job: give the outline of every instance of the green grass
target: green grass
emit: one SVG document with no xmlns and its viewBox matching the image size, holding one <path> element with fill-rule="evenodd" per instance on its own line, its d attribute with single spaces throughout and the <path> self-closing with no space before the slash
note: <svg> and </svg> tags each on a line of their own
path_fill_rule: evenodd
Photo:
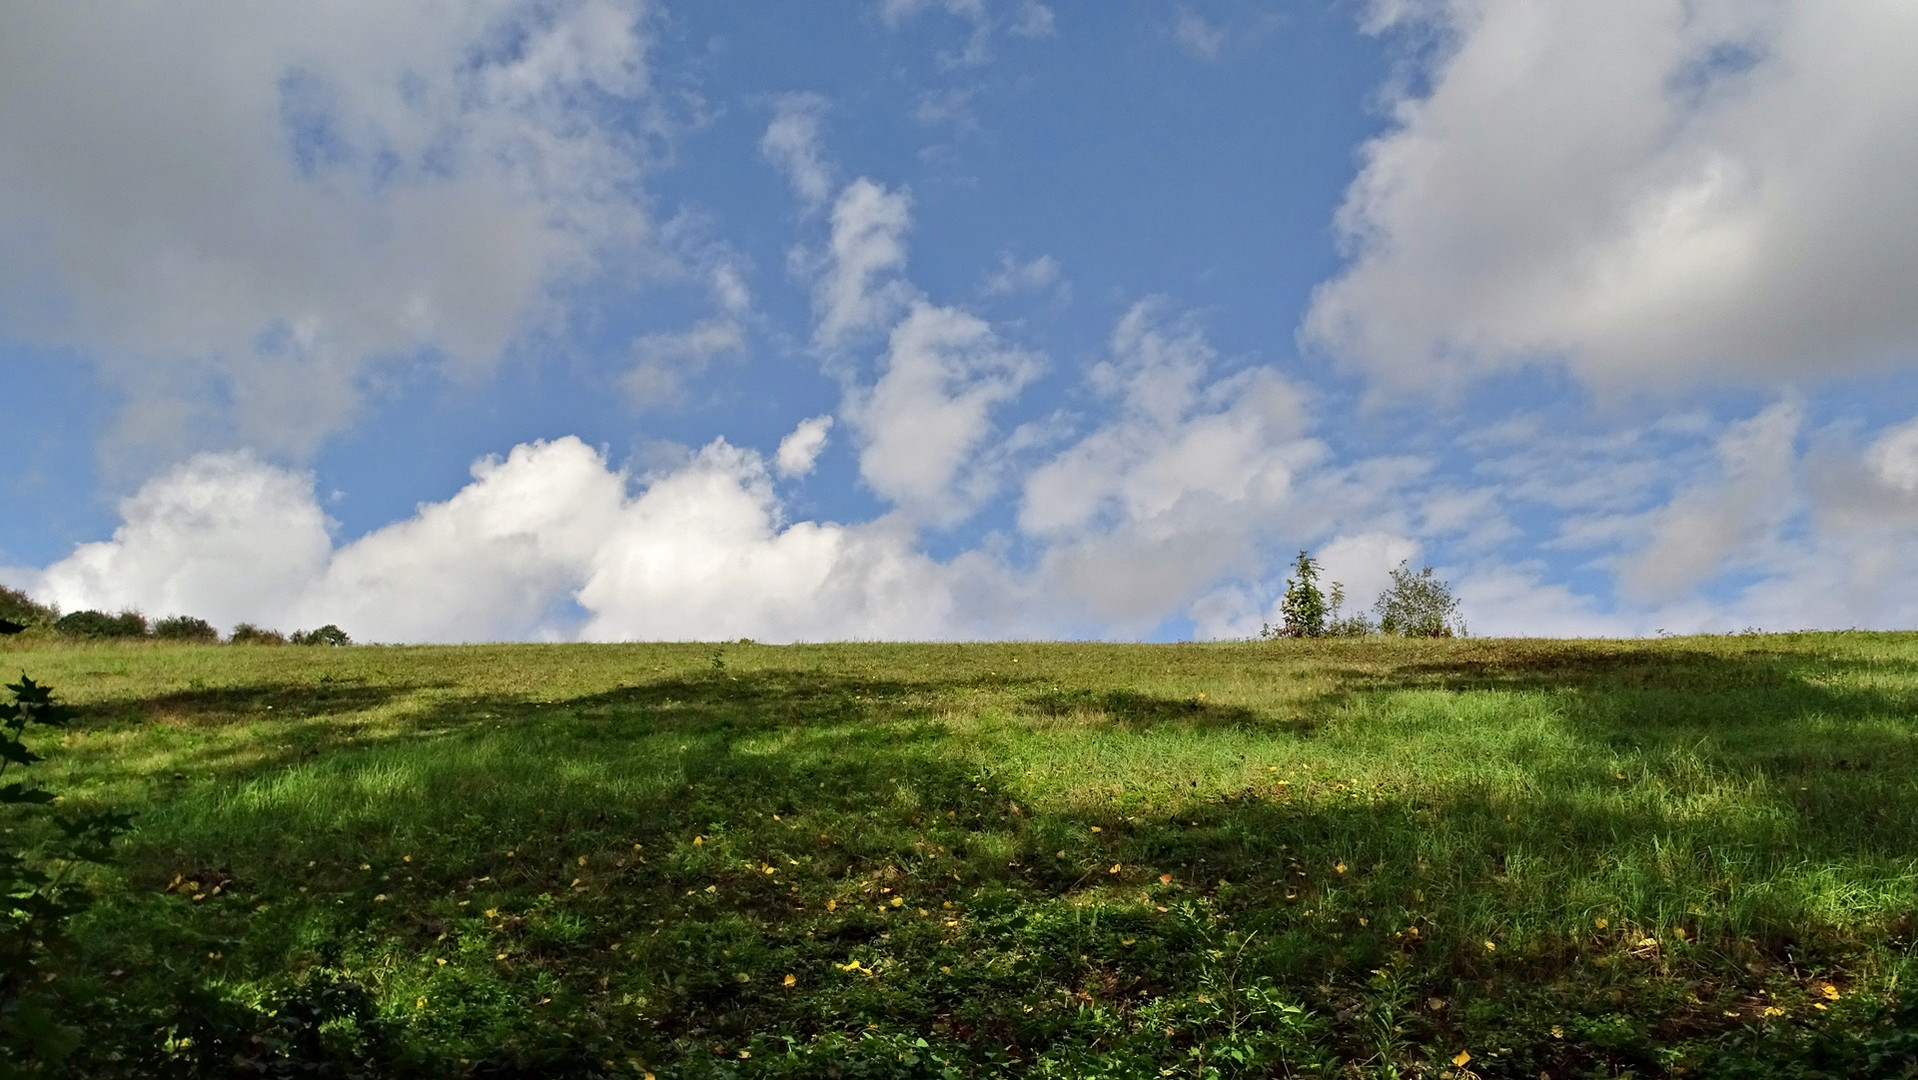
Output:
<svg viewBox="0 0 1918 1080">
<path fill-rule="evenodd" d="M 1846 634 L 1619 642 L 1395 641 L 1198 645 L 505 646 L 453 648 L 31 647 L 0 656 L 81 707 L 81 723 L 36 771 L 72 805 L 134 810 L 138 823 L 78 933 L 71 992 L 93 1000 L 82 1073 L 283 1075 L 244 1062 L 282 1056 L 369 1062 L 371 1076 L 717 1076 L 1909 1076 L 1918 1040 L 1911 957 L 1918 878 L 1918 635 Z"/>
</svg>

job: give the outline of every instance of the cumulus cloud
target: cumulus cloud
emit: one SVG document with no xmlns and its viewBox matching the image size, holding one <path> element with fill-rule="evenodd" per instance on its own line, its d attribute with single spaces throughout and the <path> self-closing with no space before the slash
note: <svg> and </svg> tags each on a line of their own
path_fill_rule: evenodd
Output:
<svg viewBox="0 0 1918 1080">
<path fill-rule="evenodd" d="M 1405 79 L 1389 101 L 1392 129 L 1369 144 L 1336 221 L 1352 258 L 1344 272 L 1317 290 L 1301 336 L 1391 388 L 1447 383 L 1523 363 L 1562 363 L 1595 387 L 1641 389 L 1698 381 L 1774 382 L 1907 360 L 1918 345 L 1918 315 L 1903 285 L 1918 254 L 1918 207 L 1902 191 L 1918 160 L 1918 10 L 1908 5 L 1674 0 L 1599 6 L 1571 0 L 1377 0 L 1367 13 L 1374 32 L 1414 31 L 1439 43 L 1423 79 Z"/>
<path fill-rule="evenodd" d="M 860 472 L 867 484 L 916 520 L 948 526 L 966 518 L 993 491 L 997 478 L 980 464 L 980 453 L 994 432 L 990 411 L 1011 399 L 1040 371 L 1038 356 L 1003 344 L 985 321 L 963 310 L 918 302 L 892 331 L 881 374 L 873 385 L 850 395 L 844 414 L 861 438 Z"/>
<path fill-rule="evenodd" d="M 910 199 L 906 193 L 892 191 L 862 176 L 848 185 L 836 200 L 831 216 L 831 233 L 825 266 L 814 289 L 814 305 L 817 316 L 814 339 L 820 347 L 835 348 L 855 335 L 877 329 L 896 317 L 915 292 L 900 276 L 906 262 L 905 236 L 910 227 Z"/>
<path fill-rule="evenodd" d="M 820 129 L 828 101 L 817 93 L 794 93 L 780 96 L 775 103 L 775 113 L 760 142 L 761 153 L 785 174 L 803 208 L 810 212 L 823 206 L 831 196 L 834 183 L 834 169 L 822 151 Z"/>
<path fill-rule="evenodd" d="M 608 470 L 599 454 L 575 438 L 518 446 L 504 459 L 483 459 L 472 468 L 473 482 L 445 502 L 423 505 L 413 518 L 387 526 L 340 549 L 296 605 L 279 617 L 293 624 L 337 623 L 359 638 L 388 641 L 473 640 L 557 636 L 565 630 L 569 595 L 584 583 L 592 561 L 620 525 L 626 506 L 624 478 Z"/>
<path fill-rule="evenodd" d="M 101 13 L 89 4 L 38 5 L 9 11 L 0 41 L 0 143 L 34 150 L 0 156 L 0 335 L 76 348 L 130 401 L 119 435 L 131 443 L 181 444 L 213 433 L 262 449 L 303 453 L 353 416 L 364 379 L 427 355 L 455 374 L 483 371 L 516 336 L 545 317 L 552 284 L 590 272 L 605 252 L 642 243 L 649 226 L 633 192 L 643 168 L 636 142 L 612 116 L 643 114 L 649 97 L 645 5 L 638 0 L 498 1 L 460 6 L 379 0 L 267 9 L 194 0 Z"/>
<path fill-rule="evenodd" d="M 775 457 L 776 471 L 782 476 L 793 478 L 810 474 L 826 445 L 834 420 L 829 414 L 805 419 L 779 443 Z"/>
<path fill-rule="evenodd" d="M 577 598 L 590 615 L 580 634 L 587 639 L 752 637 L 772 641 L 831 638 L 919 639 L 950 636 L 969 621 L 955 587 L 978 565 L 973 558 L 942 567 L 913 549 L 910 535 L 880 524 L 854 527 L 809 521 L 783 526 L 764 463 L 754 454 L 717 442 L 701 452 L 689 466 L 654 482 L 628 509 L 618 529 L 593 560 L 593 572 Z"/>
<path fill-rule="evenodd" d="M 1870 447 L 1864 455 L 1865 461 L 1875 477 L 1888 486 L 1906 493 L 1918 494 L 1918 419 L 1897 426 L 1883 433 Z"/>
<path fill-rule="evenodd" d="M 886 522 L 855 526 L 786 521 L 760 456 L 716 440 L 676 468 L 635 481 L 574 437 L 520 446 L 474 465 L 472 482 L 447 501 L 422 505 L 414 516 L 335 548 L 308 477 L 243 455 L 204 454 L 150 481 L 123 505 L 124 524 L 109 541 L 85 545 L 24 584 L 69 609 L 127 607 L 202 615 L 226 626 L 243 620 L 285 628 L 335 622 L 361 641 L 461 641 L 512 639 L 893 639 L 1018 634 L 1051 625 L 1027 616 L 1045 609 L 1023 603 L 1025 586 L 989 557 L 968 554 L 941 564 L 914 549 L 911 531 Z"/>
<path fill-rule="evenodd" d="M 314 499 L 312 477 L 267 466 L 249 453 L 205 454 L 152 480 L 120 504 L 122 523 L 110 540 L 85 544 L 27 584 L 37 596 L 68 611 L 138 609 L 155 617 L 190 613 L 226 625 L 276 616 L 293 608 L 308 584 L 325 569 L 332 547 L 327 520 Z"/>
</svg>

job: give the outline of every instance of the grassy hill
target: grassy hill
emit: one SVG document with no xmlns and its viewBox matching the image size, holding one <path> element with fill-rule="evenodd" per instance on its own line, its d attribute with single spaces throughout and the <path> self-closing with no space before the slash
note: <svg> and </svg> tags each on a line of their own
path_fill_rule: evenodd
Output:
<svg viewBox="0 0 1918 1080">
<path fill-rule="evenodd" d="M 93 1033 L 76 1060 L 83 1075 L 782 1076 L 1910 1076 L 1918 1050 L 1913 921 L 1918 898 L 1918 635 L 1844 634 L 1617 642 L 1343 641 L 1203 645 L 247 647 L 128 645 L 0 650 L 0 658 L 81 706 L 81 723 L 35 772 L 70 805 L 130 809 L 138 815 L 65 978 Z"/>
</svg>

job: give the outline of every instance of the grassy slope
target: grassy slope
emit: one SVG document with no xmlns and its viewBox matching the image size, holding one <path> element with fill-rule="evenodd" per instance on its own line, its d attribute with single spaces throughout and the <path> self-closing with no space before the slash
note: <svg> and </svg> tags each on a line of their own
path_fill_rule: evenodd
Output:
<svg viewBox="0 0 1918 1080">
<path fill-rule="evenodd" d="M 1883 1020 L 1907 968 L 1918 879 L 1918 635 L 1849 634 L 1603 643 L 1381 641 L 1187 646 L 539 646 L 319 649 L 128 646 L 17 650 L 2 658 L 83 707 L 83 722 L 41 774 L 71 801 L 136 809 L 140 828 L 83 933 L 92 980 L 124 1014 L 192 1035 L 194 1018 L 155 1005 L 199 985 L 205 1013 L 272 1002 L 319 971 L 372 993 L 389 1051 L 429 1073 L 743 1075 L 1264 1075 L 1356 1065 L 1375 1075 L 1701 1075 L 1823 1052 Z M 1851 1045 L 1832 1060 L 1861 1077 L 1871 1048 Z"/>
</svg>

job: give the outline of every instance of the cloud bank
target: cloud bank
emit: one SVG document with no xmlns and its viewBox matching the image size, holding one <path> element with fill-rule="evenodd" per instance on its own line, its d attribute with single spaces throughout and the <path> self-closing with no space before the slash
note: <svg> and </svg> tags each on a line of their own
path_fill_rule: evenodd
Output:
<svg viewBox="0 0 1918 1080">
<path fill-rule="evenodd" d="M 1301 336 L 1389 389 L 1450 384 L 1522 364 L 1563 364 L 1589 385 L 1620 392 L 1714 383 L 1769 385 L 1910 361 L 1918 335 L 1918 308 L 1909 302 L 1909 269 L 1918 259 L 1918 205 L 1903 192 L 1918 163 L 1918 82 L 1910 78 L 1918 13 L 1910 4 L 1664 0 L 1608 5 L 1559 0 L 1376 0 L 1368 10 L 1371 30 L 1441 43 L 1432 62 L 1388 99 L 1392 129 L 1368 144 L 1336 222 L 1353 261 L 1315 294 Z"/>
<path fill-rule="evenodd" d="M 274 8 L 188 0 L 162 5 L 33 4 L 9 11 L 0 41 L 0 143 L 25 151 L 0 155 L 0 324 L 12 338 L 80 349 L 129 400 L 117 437 L 125 446 L 170 452 L 209 441 L 302 455 L 354 418 L 368 381 L 429 366 L 458 378 L 483 374 L 516 338 L 545 320 L 553 288 L 591 273 L 608 252 L 634 250 L 651 232 L 637 189 L 646 169 L 639 142 L 607 118 L 649 109 L 648 10 L 642 0 L 504 0 L 450 5 L 427 0 L 363 0 Z"/>
</svg>

